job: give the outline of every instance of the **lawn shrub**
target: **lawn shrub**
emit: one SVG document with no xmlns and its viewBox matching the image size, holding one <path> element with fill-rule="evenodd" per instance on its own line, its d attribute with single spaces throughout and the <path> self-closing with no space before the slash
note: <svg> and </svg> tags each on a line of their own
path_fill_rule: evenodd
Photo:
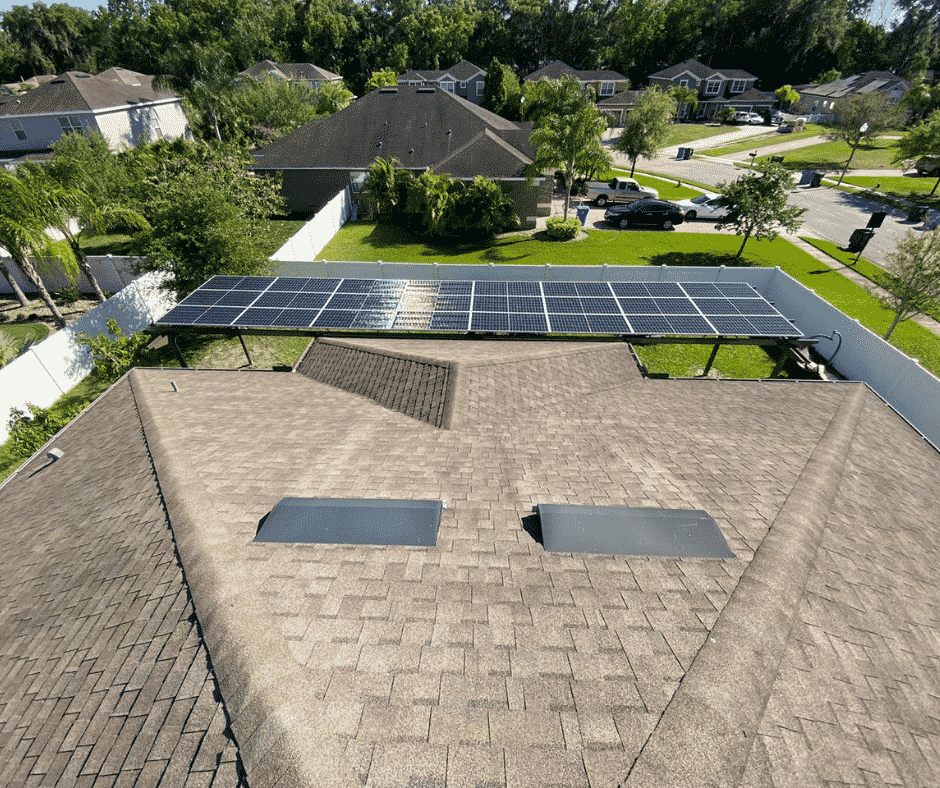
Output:
<svg viewBox="0 0 940 788">
<path fill-rule="evenodd" d="M 580 221 L 574 217 L 565 218 L 557 217 L 550 217 L 546 222 L 546 235 L 549 240 L 558 241 L 564 241 L 573 239 L 577 236 L 581 228 Z"/>
<path fill-rule="evenodd" d="M 27 402 L 25 410 L 13 407 L 8 420 L 9 436 L 6 446 L 9 452 L 19 459 L 28 458 L 40 448 L 56 433 L 84 409 L 87 403 L 76 404 L 66 409 L 49 408 L 45 409 Z"/>
<path fill-rule="evenodd" d="M 145 332 L 139 332 L 127 337 L 113 318 L 109 318 L 107 322 L 108 333 L 95 336 L 91 336 L 83 332 L 78 336 L 78 341 L 90 349 L 95 365 L 96 373 L 101 379 L 112 382 L 139 363 L 140 356 L 145 352 L 149 337 Z"/>
<path fill-rule="evenodd" d="M 60 288 L 54 295 L 54 300 L 58 306 L 71 306 L 83 298 L 83 297 L 75 285 L 71 285 Z"/>
</svg>

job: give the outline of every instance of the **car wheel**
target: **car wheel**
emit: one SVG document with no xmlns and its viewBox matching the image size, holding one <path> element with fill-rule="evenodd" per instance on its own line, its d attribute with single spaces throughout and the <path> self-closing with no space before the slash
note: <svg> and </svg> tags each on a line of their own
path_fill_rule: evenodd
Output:
<svg viewBox="0 0 940 788">
<path fill-rule="evenodd" d="M 619 227 L 625 229 L 629 227 L 630 221 L 628 217 L 622 217 L 619 221 Z"/>
<path fill-rule="evenodd" d="M 668 219 L 664 219 L 661 224 L 662 229 L 669 230 L 673 228 L 673 222 Z"/>
<path fill-rule="evenodd" d="M 686 213 L 685 218 L 688 220 L 694 220 L 697 218 L 697 214 L 695 210 L 690 210 L 690 211 Z"/>
<path fill-rule="evenodd" d="M 606 196 L 602 195 L 597 197 L 596 204 L 598 207 L 602 207 L 606 205 L 608 201 Z"/>
</svg>

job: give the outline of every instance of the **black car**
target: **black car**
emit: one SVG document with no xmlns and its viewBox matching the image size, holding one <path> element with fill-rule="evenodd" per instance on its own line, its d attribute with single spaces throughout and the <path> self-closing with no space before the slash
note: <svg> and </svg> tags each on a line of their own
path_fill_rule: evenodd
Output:
<svg viewBox="0 0 940 788">
<path fill-rule="evenodd" d="M 637 201 L 627 205 L 616 205 L 607 210 L 604 217 L 608 224 L 624 228 L 636 226 L 656 226 L 666 229 L 670 229 L 675 225 L 681 224 L 684 219 L 684 213 L 679 207 L 667 201 L 654 199 L 647 199 Z"/>
</svg>

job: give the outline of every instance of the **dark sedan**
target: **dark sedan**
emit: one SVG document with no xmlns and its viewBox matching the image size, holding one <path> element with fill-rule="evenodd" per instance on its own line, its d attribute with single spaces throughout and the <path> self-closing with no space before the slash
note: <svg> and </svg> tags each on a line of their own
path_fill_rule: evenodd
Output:
<svg viewBox="0 0 940 788">
<path fill-rule="evenodd" d="M 608 224 L 624 228 L 636 226 L 657 226 L 667 230 L 684 221 L 684 214 L 681 208 L 667 201 L 650 199 L 638 201 L 627 205 L 616 205 L 607 210 L 604 217 Z"/>
</svg>

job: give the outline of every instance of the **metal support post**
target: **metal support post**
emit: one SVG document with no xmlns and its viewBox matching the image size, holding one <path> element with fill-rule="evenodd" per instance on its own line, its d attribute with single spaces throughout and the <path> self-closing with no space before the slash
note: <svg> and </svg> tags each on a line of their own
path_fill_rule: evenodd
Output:
<svg viewBox="0 0 940 788">
<path fill-rule="evenodd" d="M 182 368 L 189 368 L 182 353 L 177 343 L 177 336 L 175 333 L 171 333 L 169 336 L 172 345 L 180 362 Z"/>
<path fill-rule="evenodd" d="M 249 366 L 253 366 L 253 362 L 241 331 L 240 329 L 235 329 L 246 357 Z"/>
<path fill-rule="evenodd" d="M 776 378 L 782 370 L 787 360 L 789 347 L 786 343 L 781 343 L 776 346 L 781 350 L 780 356 L 771 373 L 770 378 Z"/>
<path fill-rule="evenodd" d="M 713 363 L 717 355 L 720 345 L 720 343 L 715 343 L 715 344 L 703 372 L 703 376 L 708 376 Z"/>
</svg>

